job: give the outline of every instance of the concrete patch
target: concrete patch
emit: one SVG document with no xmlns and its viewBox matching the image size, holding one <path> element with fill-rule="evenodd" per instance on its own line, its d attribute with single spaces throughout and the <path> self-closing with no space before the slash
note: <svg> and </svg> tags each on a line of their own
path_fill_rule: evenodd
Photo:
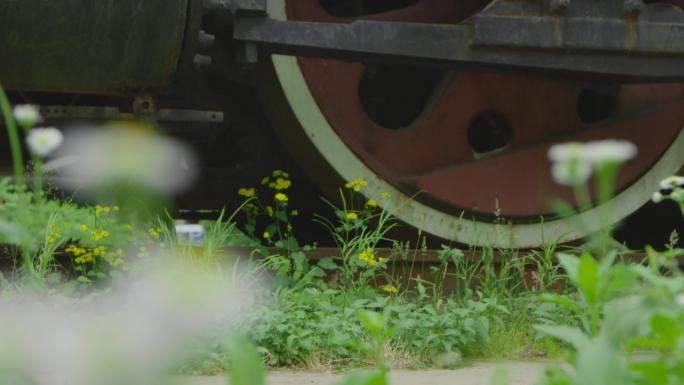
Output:
<svg viewBox="0 0 684 385">
<path fill-rule="evenodd" d="M 536 362 L 513 362 L 491 363 L 475 363 L 463 368 L 452 370 L 394 370 L 390 372 L 390 385 L 490 385 L 493 377 L 500 368 L 504 370 L 510 380 L 510 385 L 532 385 L 542 376 L 545 367 L 550 363 Z M 343 378 L 343 374 L 307 372 L 283 370 L 269 372 L 267 385 L 334 385 Z M 173 385 L 227 385 L 226 379 L 220 375 L 213 377 L 197 377 L 177 378 L 178 382 L 173 381 Z"/>
</svg>

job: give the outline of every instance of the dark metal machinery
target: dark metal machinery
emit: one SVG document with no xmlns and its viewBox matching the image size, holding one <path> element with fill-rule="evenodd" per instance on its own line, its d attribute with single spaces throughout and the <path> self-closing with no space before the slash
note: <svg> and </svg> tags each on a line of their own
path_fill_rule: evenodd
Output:
<svg viewBox="0 0 684 385">
<path fill-rule="evenodd" d="M 606 207 L 615 223 L 646 202 L 657 178 L 676 171 L 683 163 L 681 130 L 684 115 L 684 27 L 683 1 L 601 0 L 135 0 L 105 1 L 77 0 L 0 0 L 0 81 L 16 101 L 38 102 L 49 119 L 120 119 L 143 118 L 194 133 L 198 140 L 217 145 L 217 136 L 249 148 L 230 152 L 216 146 L 204 152 L 218 156 L 215 163 L 243 171 L 236 183 L 246 182 L 245 162 L 226 153 L 274 152 L 268 131 L 253 129 L 261 108 L 247 105 L 240 95 L 250 92 L 242 84 L 257 84 L 262 105 L 289 151 L 323 190 L 333 190 L 331 181 L 363 177 L 369 180 L 366 196 L 376 199 L 408 223 L 435 235 L 465 243 L 524 247 L 538 245 L 542 217 L 548 239 L 563 235 L 567 241 L 587 235 L 549 214 L 548 201 L 551 196 L 572 197 L 549 178 L 545 152 L 553 142 L 618 137 L 639 143 L 639 156 L 620 174 L 620 194 Z M 233 189 L 208 173 L 206 190 Z M 51 94 L 80 97 L 58 104 Z M 391 191 L 391 201 L 379 200 L 379 193 Z M 190 127 L 211 126 L 210 134 Z M 234 123 L 242 113 L 250 123 Z M 591 210 L 580 215 L 595 216 L 601 211 Z M 274 159 L 258 155 L 262 163 Z"/>
</svg>

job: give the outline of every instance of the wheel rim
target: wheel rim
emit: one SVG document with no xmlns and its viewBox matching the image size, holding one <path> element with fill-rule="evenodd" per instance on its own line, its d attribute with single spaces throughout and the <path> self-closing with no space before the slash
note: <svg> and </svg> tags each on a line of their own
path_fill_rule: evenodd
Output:
<svg viewBox="0 0 684 385">
<path fill-rule="evenodd" d="M 494 212 L 495 198 L 501 198 L 500 190 L 510 189 L 530 174 L 518 171 L 538 169 L 541 175 L 531 181 L 527 191 L 543 190 L 540 196 L 547 198 L 552 195 L 568 198 L 570 192 L 551 183 L 545 152 L 552 141 L 543 141 L 521 151 L 509 151 L 481 160 L 472 159 L 455 165 L 451 164 L 421 176 L 416 189 L 426 189 L 433 200 L 444 201 L 455 185 L 444 180 L 470 181 L 479 188 L 466 190 L 458 195 L 459 201 L 446 207 L 429 199 L 421 201 L 410 198 L 411 190 L 406 188 L 406 182 L 414 183 L 405 172 L 397 179 L 397 169 L 387 171 L 381 154 L 371 157 L 362 150 L 369 142 L 353 144 L 365 133 L 368 137 L 376 127 L 350 131 L 340 130 L 342 124 L 334 115 L 346 109 L 334 109 L 335 104 L 321 104 L 320 91 L 307 75 L 307 67 L 332 66 L 338 63 L 316 59 L 303 59 L 274 55 L 272 60 L 283 94 L 302 130 L 330 166 L 344 179 L 365 178 L 369 186 L 363 193 L 369 198 L 374 199 L 405 222 L 435 235 L 467 244 L 486 244 L 501 247 L 533 247 L 543 242 L 538 220 L 542 201 L 546 210 L 548 202 L 539 197 L 528 198 L 534 205 L 514 204 L 507 207 L 505 202 L 511 202 L 510 194 L 502 203 L 504 215 L 514 218 L 506 224 L 494 223 L 486 215 Z M 564 242 L 579 238 L 597 230 L 599 216 L 612 223 L 619 221 L 647 201 L 660 179 L 675 172 L 684 161 L 681 150 L 684 139 L 679 131 L 684 118 L 684 107 L 681 102 L 682 87 L 678 84 L 661 86 L 630 86 L 618 94 L 617 110 L 632 111 L 642 108 L 644 113 L 626 117 L 619 113 L 618 122 L 603 126 L 562 131 L 559 136 L 581 141 L 607 137 L 624 138 L 638 143 L 645 138 L 644 127 L 665 127 L 648 132 L 649 145 L 641 146 L 638 161 L 628 163 L 620 179 L 621 192 L 610 202 L 571 218 L 545 221 L 544 231 L 547 241 L 563 237 Z M 586 87 L 545 80 L 522 78 L 526 85 L 536 84 L 537 90 L 546 90 L 548 96 L 568 98 L 558 105 L 571 104 Z M 459 90 L 472 90 L 474 86 L 492 82 L 510 87 L 517 77 L 511 75 L 470 73 L 457 82 Z M 269 3 L 270 16 L 284 19 L 288 17 L 284 1 L 274 0 Z M 502 164 L 517 172 L 503 172 L 504 177 L 482 178 L 482 174 L 501 175 Z M 386 136 L 378 135 L 375 140 L 385 141 L 396 132 L 386 132 Z M 559 116 L 570 113 L 566 107 L 553 112 Z M 381 200 L 380 192 L 390 192 L 391 200 Z M 401 156 L 406 147 L 396 146 L 401 150 L 391 154 Z M 480 206 L 464 205 L 468 198 Z M 407 16 L 406 10 L 392 14 Z M 428 146 L 422 153 L 435 150 Z M 532 130 L 522 134 L 540 134 Z M 510 94 L 501 100 L 512 100 Z M 462 218 L 463 208 L 469 213 Z M 580 229 L 578 223 L 588 224 Z M 306 1 L 294 3 L 303 6 Z M 464 87 L 469 82 L 475 85 Z M 464 151 L 455 151 L 462 156 Z"/>
</svg>

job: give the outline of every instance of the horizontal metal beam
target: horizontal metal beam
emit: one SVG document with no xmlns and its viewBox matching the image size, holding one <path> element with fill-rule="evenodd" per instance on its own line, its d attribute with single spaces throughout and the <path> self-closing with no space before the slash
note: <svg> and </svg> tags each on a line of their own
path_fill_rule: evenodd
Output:
<svg viewBox="0 0 684 385">
<path fill-rule="evenodd" d="M 453 68 L 486 66 L 526 72 L 550 72 L 645 82 L 684 80 L 684 24 L 641 25 L 636 31 L 626 31 L 634 43 L 629 43 L 621 39 L 613 40 L 611 34 L 599 42 L 582 35 L 587 33 L 586 26 L 592 21 L 580 20 L 586 27 L 578 26 L 568 38 L 559 40 L 549 34 L 549 29 L 558 27 L 549 23 L 550 18 L 520 18 L 526 29 L 507 19 L 511 28 L 494 28 L 497 16 L 487 16 L 480 25 L 476 16 L 474 23 L 455 25 L 369 21 L 358 21 L 348 24 L 284 21 L 261 17 L 240 17 L 235 20 L 234 39 L 247 43 L 254 43 L 271 53 L 329 58 L 353 61 L 392 63 L 400 65 Z M 598 19 L 591 26 L 591 36 L 614 27 Z M 660 37 L 667 36 L 667 41 L 659 41 Z"/>
<path fill-rule="evenodd" d="M 41 115 L 47 119 L 88 120 L 135 120 L 141 117 L 133 113 L 125 112 L 121 112 L 118 107 L 108 106 L 75 106 L 45 105 L 39 107 Z M 224 121 L 224 113 L 220 111 L 190 110 L 186 109 L 160 109 L 154 111 L 153 115 L 157 121 L 170 122 L 216 123 L 220 123 Z"/>
</svg>

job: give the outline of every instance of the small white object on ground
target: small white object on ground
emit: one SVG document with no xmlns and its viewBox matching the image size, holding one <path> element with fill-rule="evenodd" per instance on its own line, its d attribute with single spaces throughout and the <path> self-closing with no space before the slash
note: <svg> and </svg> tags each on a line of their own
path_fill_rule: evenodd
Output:
<svg viewBox="0 0 684 385">
<path fill-rule="evenodd" d="M 175 227 L 176 233 L 178 239 L 192 244 L 198 244 L 202 242 L 204 238 L 205 233 L 204 227 L 200 224 L 194 224 L 180 223 L 176 222 Z"/>
</svg>

